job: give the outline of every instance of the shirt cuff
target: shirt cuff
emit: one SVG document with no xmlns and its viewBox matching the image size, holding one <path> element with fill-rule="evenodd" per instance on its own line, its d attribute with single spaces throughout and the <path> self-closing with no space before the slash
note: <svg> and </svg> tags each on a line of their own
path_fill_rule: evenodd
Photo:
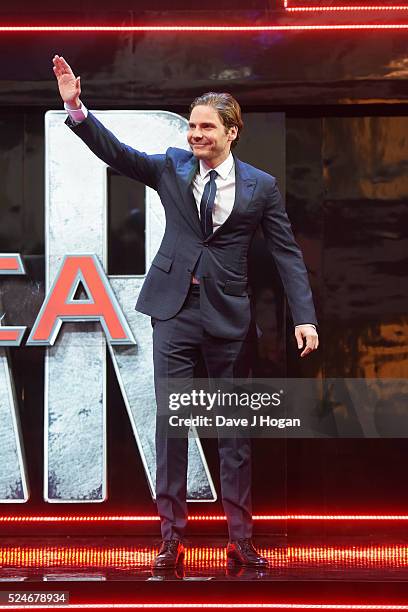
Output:
<svg viewBox="0 0 408 612">
<path fill-rule="evenodd" d="M 66 105 L 68 104 L 64 103 L 64 107 L 73 122 L 73 123 L 78 124 L 85 120 L 87 118 L 88 114 L 88 110 L 82 102 L 81 101 L 81 105 L 79 109 L 71 109 Z"/>
<path fill-rule="evenodd" d="M 305 323 L 305 324 L 296 325 L 295 328 L 302 326 L 311 326 L 315 329 L 316 329 L 316 325 L 312 324 Z"/>
</svg>

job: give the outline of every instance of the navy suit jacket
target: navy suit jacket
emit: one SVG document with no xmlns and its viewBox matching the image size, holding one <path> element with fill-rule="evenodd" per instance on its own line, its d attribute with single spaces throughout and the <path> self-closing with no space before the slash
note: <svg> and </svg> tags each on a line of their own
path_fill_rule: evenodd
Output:
<svg viewBox="0 0 408 612">
<path fill-rule="evenodd" d="M 216 337 L 237 340 L 244 339 L 248 333 L 251 317 L 247 264 L 249 247 L 256 228 L 261 224 L 268 249 L 273 256 L 283 283 L 295 325 L 305 323 L 317 323 L 308 277 L 300 249 L 294 238 L 286 211 L 274 177 L 234 157 L 236 178 L 235 200 L 230 216 L 209 238 L 204 238 L 191 185 L 199 163 L 190 151 L 170 147 L 165 154 L 148 155 L 122 143 L 89 112 L 87 119 L 76 125 L 68 118 L 66 123 L 100 159 L 120 173 L 141 182 L 157 191 L 165 210 L 166 218 L 165 232 L 159 249 L 153 260 L 137 301 L 136 310 L 162 321 L 174 317 L 182 307 L 190 286 L 192 273 L 199 258 L 202 254 L 200 304 L 201 318 L 206 331 Z"/>
</svg>

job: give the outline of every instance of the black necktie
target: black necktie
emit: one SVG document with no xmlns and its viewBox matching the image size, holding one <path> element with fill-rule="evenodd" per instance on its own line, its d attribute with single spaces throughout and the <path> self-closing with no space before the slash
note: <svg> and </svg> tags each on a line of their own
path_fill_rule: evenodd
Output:
<svg viewBox="0 0 408 612">
<path fill-rule="evenodd" d="M 209 172 L 210 180 L 206 183 L 200 205 L 200 221 L 205 239 L 213 233 L 213 229 L 212 214 L 214 205 L 216 190 L 216 185 L 215 180 L 218 174 L 214 169 Z M 202 253 L 196 265 L 196 268 L 193 274 L 198 281 L 201 277 L 202 273 Z"/>
<path fill-rule="evenodd" d="M 214 205 L 217 186 L 215 180 L 218 174 L 214 169 L 209 172 L 210 180 L 206 183 L 200 205 L 200 219 L 204 237 L 207 238 L 213 233 L 213 225 L 212 216 Z"/>
</svg>

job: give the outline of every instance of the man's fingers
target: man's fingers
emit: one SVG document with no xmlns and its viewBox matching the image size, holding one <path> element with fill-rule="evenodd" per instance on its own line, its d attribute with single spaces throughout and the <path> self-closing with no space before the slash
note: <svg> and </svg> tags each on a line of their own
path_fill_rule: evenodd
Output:
<svg viewBox="0 0 408 612">
<path fill-rule="evenodd" d="M 69 73 L 64 62 L 60 61 L 62 60 L 60 58 L 57 62 L 57 65 L 59 72 L 61 75 Z"/>
<path fill-rule="evenodd" d="M 306 343 L 306 347 L 305 348 L 301 354 L 301 357 L 303 357 L 307 355 L 311 352 L 312 352 L 313 348 L 312 347 L 312 343 L 310 339 L 308 339 Z"/>
<path fill-rule="evenodd" d="M 63 57 L 60 57 L 59 59 L 61 67 L 62 70 L 67 74 L 73 74 L 73 72 L 71 68 L 68 63 L 67 63 Z"/>
<path fill-rule="evenodd" d="M 53 61 L 54 66 L 58 69 L 59 69 L 60 61 L 60 59 L 58 55 L 55 55 L 52 61 Z"/>
<path fill-rule="evenodd" d="M 53 59 L 53 70 L 56 77 L 58 77 L 60 72 L 59 69 L 58 62 L 55 56 Z"/>
<path fill-rule="evenodd" d="M 306 346 L 300 356 L 303 357 L 307 355 L 311 352 L 317 349 L 318 345 L 318 336 L 316 335 L 311 335 L 306 337 Z"/>
<path fill-rule="evenodd" d="M 313 350 L 310 346 L 306 346 L 306 347 L 303 351 L 300 356 L 303 357 L 308 355 Z"/>
<path fill-rule="evenodd" d="M 68 74 L 73 75 L 73 71 L 69 65 L 62 56 L 55 55 L 53 59 L 54 66 L 55 66 L 57 70 L 56 73 L 57 76 L 61 76 L 64 74 Z"/>
<path fill-rule="evenodd" d="M 53 69 L 55 74 L 57 78 L 63 75 L 64 74 L 64 70 L 59 60 L 58 56 L 56 56 L 53 58 L 53 62 L 54 66 Z"/>
<path fill-rule="evenodd" d="M 300 329 L 296 328 L 295 331 L 295 336 L 297 341 L 298 349 L 301 349 L 303 346 L 303 337 L 301 332 Z"/>
</svg>

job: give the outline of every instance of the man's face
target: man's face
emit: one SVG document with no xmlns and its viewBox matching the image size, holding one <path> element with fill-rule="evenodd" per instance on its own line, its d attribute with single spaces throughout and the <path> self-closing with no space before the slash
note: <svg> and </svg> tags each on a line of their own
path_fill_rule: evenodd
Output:
<svg viewBox="0 0 408 612">
<path fill-rule="evenodd" d="M 198 105 L 192 109 L 189 121 L 189 128 L 187 138 L 189 144 L 195 157 L 204 160 L 209 166 L 214 167 L 226 159 L 230 151 L 231 143 L 237 136 L 237 126 L 232 127 L 227 130 L 223 124 L 217 112 L 213 107 L 206 105 Z"/>
</svg>

